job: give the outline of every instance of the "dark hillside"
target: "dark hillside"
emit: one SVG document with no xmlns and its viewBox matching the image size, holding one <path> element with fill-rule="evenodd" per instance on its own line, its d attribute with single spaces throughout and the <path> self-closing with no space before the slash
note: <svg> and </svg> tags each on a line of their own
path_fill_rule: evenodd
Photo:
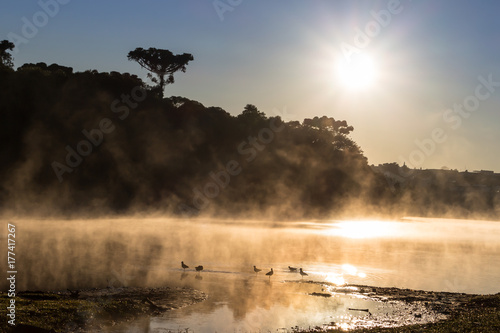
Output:
<svg viewBox="0 0 500 333">
<path fill-rule="evenodd" d="M 87 212 L 99 214 L 157 210 L 174 213 L 246 214 L 250 212 L 275 212 L 283 216 L 321 215 L 340 209 L 353 199 L 365 196 L 375 179 L 360 149 L 347 135 L 354 129 L 345 122 L 325 117 L 285 123 L 278 117 L 269 117 L 252 105 L 247 105 L 239 116 L 232 116 L 221 108 L 209 107 L 183 97 L 157 98 L 136 75 L 90 71 L 74 74 L 71 68 L 42 64 L 26 64 L 16 71 L 6 70 L 0 75 L 1 150 L 2 162 L 0 166 L 1 208 L 21 213 L 74 214 Z"/>
</svg>

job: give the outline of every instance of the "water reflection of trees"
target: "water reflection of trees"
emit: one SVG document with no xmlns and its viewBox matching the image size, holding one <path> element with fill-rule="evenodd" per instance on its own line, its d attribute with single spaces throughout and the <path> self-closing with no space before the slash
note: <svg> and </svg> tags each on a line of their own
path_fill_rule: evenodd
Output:
<svg viewBox="0 0 500 333">
<path fill-rule="evenodd" d="M 227 306 L 232 313 L 233 319 L 237 321 L 244 320 L 248 314 L 256 310 L 269 310 L 274 307 L 278 306 L 285 311 L 292 310 L 308 310 L 315 309 L 318 311 L 327 311 L 334 312 L 344 305 L 340 299 L 331 299 L 326 309 L 324 308 L 326 303 L 325 299 L 307 295 L 309 292 L 318 291 L 319 287 L 315 285 L 310 285 L 298 283 L 284 283 L 281 281 L 269 281 L 265 276 L 259 275 L 242 278 L 239 276 L 223 277 L 224 282 L 219 284 L 210 284 L 209 291 L 209 300 L 195 306 L 183 310 L 183 314 L 187 316 L 194 314 L 210 314 L 222 306 Z M 227 302 L 218 302 L 213 300 L 227 300 Z"/>
</svg>

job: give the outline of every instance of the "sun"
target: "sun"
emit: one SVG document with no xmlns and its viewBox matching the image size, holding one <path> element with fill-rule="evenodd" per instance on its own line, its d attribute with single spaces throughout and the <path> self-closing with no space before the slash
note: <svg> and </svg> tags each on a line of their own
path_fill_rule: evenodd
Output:
<svg viewBox="0 0 500 333">
<path fill-rule="evenodd" d="M 346 89 L 355 91 L 366 90 L 374 86 L 377 76 L 377 70 L 373 58 L 365 54 L 360 54 L 353 56 L 349 59 L 342 58 L 337 64 L 336 69 L 337 79 L 339 84 Z"/>
</svg>

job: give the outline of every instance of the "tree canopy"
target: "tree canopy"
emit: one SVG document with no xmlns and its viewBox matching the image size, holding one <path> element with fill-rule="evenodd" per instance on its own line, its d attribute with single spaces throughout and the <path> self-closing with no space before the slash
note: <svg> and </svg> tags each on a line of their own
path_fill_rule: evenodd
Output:
<svg viewBox="0 0 500 333">
<path fill-rule="evenodd" d="M 7 40 L 2 40 L 0 43 L 0 66 L 3 67 L 12 68 L 13 66 L 13 58 L 11 54 L 7 52 L 13 50 L 15 46 L 15 45 Z"/>
<path fill-rule="evenodd" d="M 336 120 L 331 117 L 323 116 L 320 118 L 316 116 L 312 119 L 306 118 L 303 123 L 307 126 L 321 130 L 324 130 L 332 132 L 336 134 L 338 133 L 343 134 L 348 134 L 355 129 L 351 126 L 349 126 L 345 120 L 341 121 Z"/>
<path fill-rule="evenodd" d="M 123 213 L 154 210 L 166 213 L 215 214 L 246 217 L 257 214 L 279 218 L 330 217 L 345 209 L 377 210 L 394 208 L 409 214 L 441 212 L 445 209 L 481 210 L 498 215 L 500 211 L 500 196 L 497 191 L 486 191 L 477 185 L 500 186 L 500 177 L 494 182 L 478 174 L 456 175 L 452 180 L 444 174 L 451 171 L 430 172 L 422 171 L 420 176 L 401 177 L 397 163 L 385 167 L 396 175 L 389 182 L 386 175 L 369 166 L 363 152 L 350 135 L 353 128 L 346 121 L 327 116 L 285 122 L 279 117 L 269 117 L 251 103 L 243 107 L 240 114 L 233 115 L 218 107 L 209 107 L 185 97 L 175 96 L 159 100 L 139 77 L 127 73 L 90 71 L 74 72 L 71 68 L 54 64 L 24 64 L 15 70 L 3 71 L 0 77 L 0 153 L 0 209 L 26 214 L 93 214 Z"/>
<path fill-rule="evenodd" d="M 157 85 L 159 97 L 163 98 L 164 89 L 167 83 L 168 84 L 174 83 L 174 73 L 180 70 L 185 73 L 187 64 L 194 59 L 192 55 L 188 53 L 174 55 L 171 51 L 162 49 L 152 48 L 147 49 L 137 48 L 127 54 L 130 61 L 135 61 L 142 67 L 151 72 L 147 76 Z"/>
</svg>

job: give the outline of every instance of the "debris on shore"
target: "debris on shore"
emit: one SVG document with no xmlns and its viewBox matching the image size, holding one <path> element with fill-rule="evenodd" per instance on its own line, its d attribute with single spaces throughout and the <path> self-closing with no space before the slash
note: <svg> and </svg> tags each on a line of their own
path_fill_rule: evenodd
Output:
<svg viewBox="0 0 500 333">
<path fill-rule="evenodd" d="M 500 332 L 500 293 L 493 295 L 479 295 L 460 293 L 440 292 L 406 289 L 377 287 L 362 285 L 347 285 L 339 286 L 330 283 L 311 281 L 302 281 L 302 283 L 319 284 L 322 288 L 321 296 L 328 293 L 331 297 L 337 294 L 351 294 L 358 297 L 365 297 L 386 304 L 399 310 L 394 311 L 397 315 L 380 316 L 372 315 L 369 309 L 362 309 L 348 308 L 349 311 L 363 311 L 369 313 L 364 317 L 356 318 L 348 324 L 332 322 L 312 328 L 294 328 L 293 332 L 334 332 L 347 330 L 354 333 L 366 332 L 383 333 L 399 332 Z M 311 293 L 310 295 L 318 296 L 319 293 Z"/>
</svg>

